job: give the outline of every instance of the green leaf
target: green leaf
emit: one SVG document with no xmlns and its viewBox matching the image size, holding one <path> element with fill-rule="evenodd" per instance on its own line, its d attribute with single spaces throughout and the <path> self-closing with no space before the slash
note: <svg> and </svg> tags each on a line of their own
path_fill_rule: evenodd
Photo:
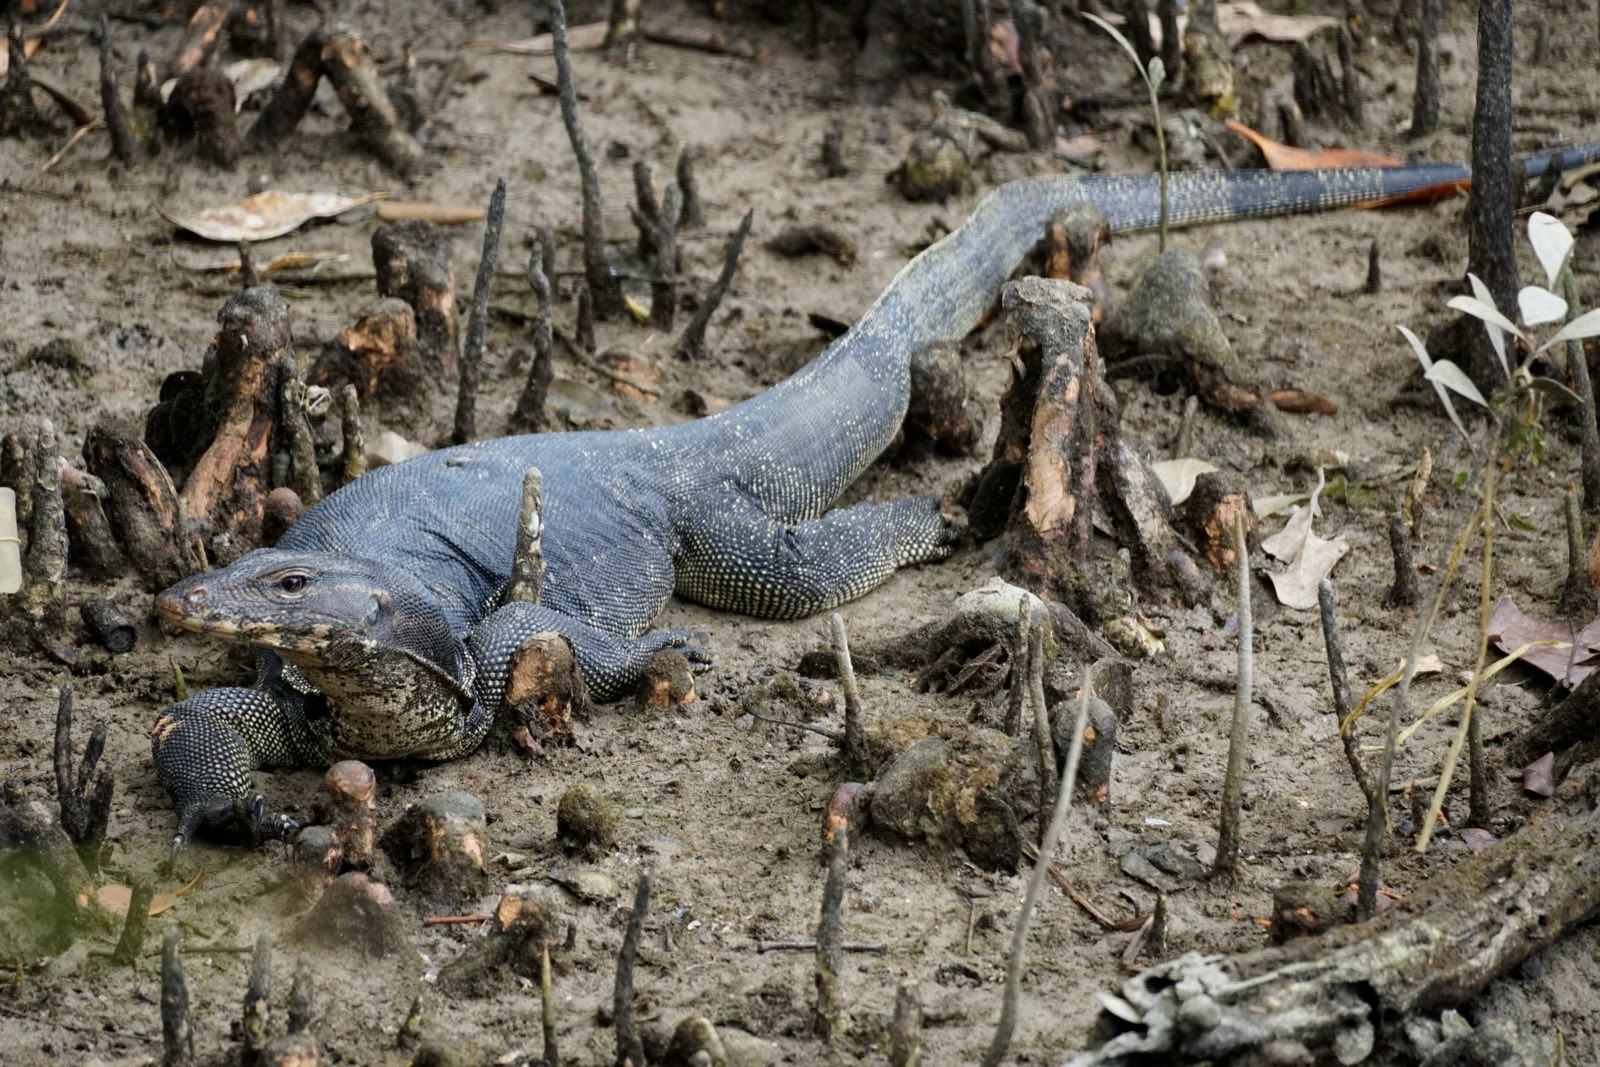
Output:
<svg viewBox="0 0 1600 1067">
<path fill-rule="evenodd" d="M 1548 394 L 1551 398 L 1577 406 L 1581 406 L 1581 400 L 1577 395 L 1557 380 L 1546 377 L 1532 377 L 1528 383 L 1530 389 Z"/>
</svg>

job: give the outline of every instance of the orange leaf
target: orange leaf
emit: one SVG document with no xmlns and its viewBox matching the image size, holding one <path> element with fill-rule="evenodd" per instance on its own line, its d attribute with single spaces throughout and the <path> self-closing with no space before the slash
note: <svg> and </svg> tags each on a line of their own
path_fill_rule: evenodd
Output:
<svg viewBox="0 0 1600 1067">
<path fill-rule="evenodd" d="M 107 912 L 116 917 L 125 917 L 131 905 L 132 891 L 130 887 L 114 883 L 99 887 L 95 892 L 95 897 L 99 905 Z M 174 894 L 159 891 L 153 897 L 150 903 L 148 913 L 151 917 L 159 915 L 173 907 L 177 902 Z"/>
<path fill-rule="evenodd" d="M 1272 140 L 1231 118 L 1226 123 L 1227 128 L 1251 141 L 1262 153 L 1270 169 L 1280 171 L 1328 169 L 1363 166 L 1391 167 L 1403 165 L 1401 161 L 1389 156 L 1357 149 L 1340 149 L 1308 150 L 1291 147 Z"/>
</svg>

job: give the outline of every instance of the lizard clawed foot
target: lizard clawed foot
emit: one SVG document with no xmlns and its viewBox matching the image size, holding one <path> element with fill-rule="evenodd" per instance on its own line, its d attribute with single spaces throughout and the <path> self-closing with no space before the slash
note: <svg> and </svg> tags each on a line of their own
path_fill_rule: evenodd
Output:
<svg viewBox="0 0 1600 1067">
<path fill-rule="evenodd" d="M 184 848 L 198 835 L 228 843 L 253 845 L 272 840 L 286 840 L 300 828 L 298 821 L 282 812 L 267 813 L 264 797 L 258 793 L 247 797 L 206 796 L 191 799 L 179 805 L 179 828 L 172 843 L 170 859 L 174 861 Z"/>
<path fill-rule="evenodd" d="M 685 630 L 656 631 L 641 638 L 641 645 L 647 656 L 659 650 L 669 648 L 680 653 L 688 660 L 691 670 L 697 674 L 712 670 L 715 665 L 715 659 L 712 653 L 692 643 L 693 635 L 691 631 Z"/>
</svg>

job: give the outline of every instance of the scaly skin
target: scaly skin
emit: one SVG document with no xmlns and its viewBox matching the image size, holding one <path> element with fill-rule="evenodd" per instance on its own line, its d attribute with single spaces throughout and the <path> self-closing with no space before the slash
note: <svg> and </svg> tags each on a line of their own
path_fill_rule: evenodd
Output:
<svg viewBox="0 0 1600 1067">
<path fill-rule="evenodd" d="M 193 576 L 158 597 L 165 620 L 258 648 L 258 680 L 253 689 L 217 688 L 170 707 L 151 730 L 160 775 L 179 809 L 178 848 L 196 829 L 238 826 L 242 801 L 256 766 L 324 764 L 340 757 L 448 759 L 471 751 L 484 737 L 501 702 L 512 655 L 530 635 L 558 630 L 572 641 L 584 675 L 599 700 L 615 699 L 632 685 L 650 653 L 686 644 L 684 633 L 645 633 L 673 592 L 719 609 L 773 618 L 803 617 L 861 596 L 901 567 L 946 556 L 952 529 L 932 497 L 826 510 L 892 439 L 906 410 L 911 355 L 936 340 L 960 339 L 976 324 L 1047 224 L 1065 206 L 1090 202 L 1103 212 L 1113 233 L 1154 227 L 1160 205 L 1156 176 L 1033 177 L 1003 185 L 981 201 L 966 224 L 916 257 L 844 336 L 793 377 L 710 419 L 653 430 L 526 435 L 449 448 L 365 475 L 310 509 L 273 550 L 259 550 L 216 572 Z M 1307 212 L 1397 197 L 1469 177 L 1459 164 L 1314 172 L 1185 172 L 1170 176 L 1171 226 Z M 510 573 L 521 481 L 530 466 L 543 472 L 546 574 L 542 603 L 489 609 Z M 286 833 L 293 823 L 243 799 L 246 822 L 252 811 L 266 833 Z M 1600 157 L 1600 144 L 1567 151 L 1568 165 Z M 1524 161 L 1529 176 L 1547 165 L 1544 156 Z"/>
</svg>

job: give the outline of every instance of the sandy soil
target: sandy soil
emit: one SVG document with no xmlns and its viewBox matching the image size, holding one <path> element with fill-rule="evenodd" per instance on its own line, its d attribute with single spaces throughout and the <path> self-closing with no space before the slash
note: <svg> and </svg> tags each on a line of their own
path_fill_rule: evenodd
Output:
<svg viewBox="0 0 1600 1067">
<path fill-rule="evenodd" d="M 740 693 L 826 641 L 825 620 L 767 623 L 673 603 L 661 622 L 701 632 L 720 660 L 694 707 L 662 717 L 610 706 L 580 728 L 580 743 L 529 765 L 501 744 L 417 775 L 383 777 L 379 801 L 386 815 L 435 792 L 464 787 L 487 800 L 492 855 L 513 851 L 535 875 L 592 868 L 616 880 L 611 899 L 571 905 L 577 940 L 560 952 L 556 1012 L 563 1055 L 574 1064 L 611 1063 L 610 985 L 636 876 L 647 865 L 657 877 L 636 983 L 646 1024 L 667 1027 L 697 1011 L 737 1038 L 744 1063 L 881 1061 L 896 985 L 920 983 L 930 1063 L 973 1062 L 991 1035 L 1023 880 L 876 835 L 857 842 L 846 895 L 846 936 L 887 946 L 881 955 L 850 955 L 842 980 L 855 1026 L 830 1050 L 810 1039 L 811 954 L 755 952 L 757 939 L 811 937 L 822 884 L 819 813 L 835 782 L 816 769 L 827 742 L 759 726 L 740 714 Z M 807 312 L 848 320 L 865 308 L 933 228 L 957 227 L 982 190 L 1053 163 L 997 154 L 978 166 L 975 191 L 943 205 L 909 205 L 882 181 L 948 81 L 911 73 L 879 107 L 853 81 L 846 27 L 830 14 L 820 56 L 806 55 L 799 26 L 735 25 L 763 54 L 759 62 L 650 45 L 628 69 L 588 52 L 576 58 L 614 239 L 628 242 L 632 159 L 667 174 L 682 144 L 699 146 L 709 225 L 685 236 L 687 270 L 701 284 L 715 275 L 725 235 L 754 207 L 755 233 L 703 364 L 685 365 L 643 327 L 603 326 L 600 345 L 633 354 L 661 375 L 664 400 L 637 404 L 609 392 L 607 381 L 558 357 L 554 405 L 569 422 L 602 428 L 677 421 L 684 389 L 732 401 L 761 391 L 823 347 Z M 1317 452 L 1346 449 L 1351 493 L 1326 501 L 1323 527 L 1354 545 L 1336 573 L 1352 678 L 1359 692 L 1398 662 L 1414 619 L 1381 606 L 1391 569 L 1384 513 L 1424 445 L 1436 458 L 1419 558 L 1439 559 L 1464 513 L 1452 479 L 1474 461 L 1435 406 L 1414 390 L 1412 361 L 1391 323 L 1433 324 L 1466 256 L 1461 200 L 1426 208 L 1235 225 L 1173 238 L 1227 255 L 1217 301 L 1233 344 L 1265 380 L 1320 391 L 1341 405 L 1335 417 L 1297 417 L 1276 441 L 1203 413 L 1193 453 L 1241 473 L 1256 494 L 1308 489 Z M 380 165 L 352 149 L 342 116 L 314 114 L 283 153 L 222 172 L 170 151 L 131 174 L 108 163 L 105 135 L 94 133 L 41 175 L 65 134 L 0 149 L 0 430 L 50 416 L 70 456 L 100 419 L 140 420 L 168 372 L 198 366 L 230 279 L 195 267 L 228 251 L 176 236 L 157 209 L 219 205 L 258 187 L 351 193 L 398 189 Z M 1245 800 L 1243 879 L 1231 890 L 1179 878 L 1167 951 L 1229 952 L 1259 945 L 1273 887 L 1293 878 L 1339 885 L 1356 867 L 1364 808 L 1334 737 L 1320 631 L 1313 614 L 1281 610 L 1257 582 L 1257 703 Z M 555 104 L 527 79 L 554 63 L 462 47 L 462 41 L 526 36 L 522 7 L 356 1 L 346 14 L 387 66 L 414 40 L 424 87 L 458 64 L 436 120 L 431 169 L 405 196 L 451 203 L 484 202 L 498 174 L 511 185 L 499 304 L 529 305 L 518 277 L 535 223 L 556 230 L 563 272 L 578 271 L 577 180 Z M 1139 666 L 1134 713 L 1122 724 L 1112 803 L 1104 817 L 1073 816 L 1058 862 L 1090 897 L 1119 918 L 1150 905 L 1154 892 L 1121 872 L 1120 857 L 1157 842 L 1209 849 L 1223 770 L 1234 658 L 1231 598 L 1224 588 L 1209 608 L 1145 607 L 1165 632 L 1166 655 Z M 318 1035 L 330 1063 L 405 1063 L 395 1037 L 413 997 L 424 997 L 425 1032 L 464 1049 L 468 1062 L 520 1063 L 538 1056 L 537 992 L 509 977 L 495 996 L 446 1000 L 430 979 L 474 937 L 472 927 L 420 925 L 431 903 L 401 894 L 408 942 L 383 960 L 313 945 Z M 160 1052 L 155 933 L 134 970 L 109 966 L 113 932 L 85 936 L 59 956 L 0 960 L 0 1059 L 7 1063 L 148 1062 Z M 84 644 L 72 672 L 82 724 L 104 717 L 117 781 L 107 873 L 123 881 L 154 875 L 173 832 L 171 808 L 152 771 L 145 729 L 172 694 L 173 664 L 198 688 L 246 678 L 239 655 L 145 624 L 137 651 L 114 659 Z M 199 884 L 156 924 L 182 927 L 201 1062 L 229 1062 L 250 947 L 262 930 L 277 934 L 276 996 L 285 996 L 295 949 L 288 934 L 303 907 L 281 849 L 247 852 L 195 846 L 159 887 Z M 1127 934 L 1105 932 L 1053 888 L 1036 916 L 1015 1048 L 1021 1062 L 1056 1063 L 1086 1042 L 1099 990 L 1115 987 Z M 1518 30 L 1519 148 L 1592 137 L 1600 103 L 1574 19 L 1592 36 L 1592 12 L 1580 5 L 1527 5 Z M 1412 62 L 1376 13 L 1360 61 L 1371 94 L 1361 146 L 1442 159 L 1465 155 L 1475 58 L 1469 9 L 1446 4 L 1443 132 L 1414 145 L 1395 132 L 1409 112 Z M 1578 1063 L 1600 1060 L 1593 1010 L 1598 940 L 1591 927 L 1489 989 L 1467 1015 L 1525 1021 Z M 1553 605 L 1563 578 L 1560 496 L 1573 477 L 1576 447 L 1559 429 L 1541 466 L 1520 468 L 1504 487 L 1506 511 L 1530 520 L 1501 528 L 1500 589 L 1531 609 Z M 346 252 L 332 279 L 283 281 L 302 353 L 312 354 L 370 300 L 369 218 L 308 228 L 261 249 Z M 51 793 L 50 735 L 61 666 L 14 642 L 0 666 L 0 775 L 41 798 Z M 931 619 L 994 571 L 982 546 L 940 565 L 907 570 L 845 612 L 853 634 L 883 637 Z M 628 811 L 616 847 L 595 858 L 567 857 L 555 841 L 555 801 L 576 782 L 590 782 Z M 479 427 L 497 434 L 516 398 L 531 341 L 516 320 L 492 321 Z M 1465 575 L 1432 645 L 1448 669 L 1417 685 L 1419 707 L 1443 694 L 1475 657 L 1476 574 Z M 831 221 L 859 242 L 857 265 L 776 257 L 762 243 L 789 219 Z M 1156 456 L 1167 456 L 1184 400 L 1129 380 L 1118 385 L 1129 430 Z M 978 465 L 974 459 L 874 468 L 852 495 L 950 492 Z M 1491 751 L 1547 699 L 1539 679 L 1511 670 L 1483 694 Z M 973 701 L 920 696 L 903 675 L 862 679 L 868 714 L 968 716 Z M 97 99 L 94 45 L 72 35 L 49 43 L 35 66 L 83 100 Z M 1124 88 L 1118 54 L 1083 31 L 1062 69 L 1084 93 Z M 1468 852 L 1451 831 L 1423 858 L 1396 840 L 1384 881 L 1402 894 Z M 1241 96 L 1288 91 L 1288 47 L 1257 42 L 1240 50 Z M 990 422 L 1007 371 L 1005 330 L 991 329 L 968 344 L 968 361 Z M 418 413 L 374 411 L 370 421 L 431 445 L 446 436 L 453 388 Z M 1149 169 L 1131 134 L 1141 113 L 1107 111 L 1097 127 L 1113 169 Z M 1399 779 L 1435 775 L 1454 722 L 1425 725 L 1400 759 Z M 272 804 L 306 811 L 318 770 L 257 775 Z M 1112 246 L 1106 275 L 1119 296 L 1156 247 L 1142 236 Z M 171 56 L 179 31 L 119 24 L 119 52 Z M 815 157 L 825 128 L 843 123 L 852 174 L 824 180 Z M 1494 781 L 1504 831 L 1533 813 L 1512 772 Z M 127 579 L 110 589 L 74 580 L 73 598 L 107 592 L 142 620 L 150 598 Z M 82 344 L 83 363 L 64 369 L 29 359 L 37 346 L 61 336 Z M 453 233 L 463 297 L 479 254 L 481 225 Z M 650 20 L 714 28 L 691 4 L 645 4 Z M 1382 250 L 1384 289 L 1361 294 L 1371 242 Z M 291 41 L 315 24 L 311 8 L 281 5 Z M 1579 240 L 1579 287 L 1595 292 L 1593 242 Z"/>
</svg>

